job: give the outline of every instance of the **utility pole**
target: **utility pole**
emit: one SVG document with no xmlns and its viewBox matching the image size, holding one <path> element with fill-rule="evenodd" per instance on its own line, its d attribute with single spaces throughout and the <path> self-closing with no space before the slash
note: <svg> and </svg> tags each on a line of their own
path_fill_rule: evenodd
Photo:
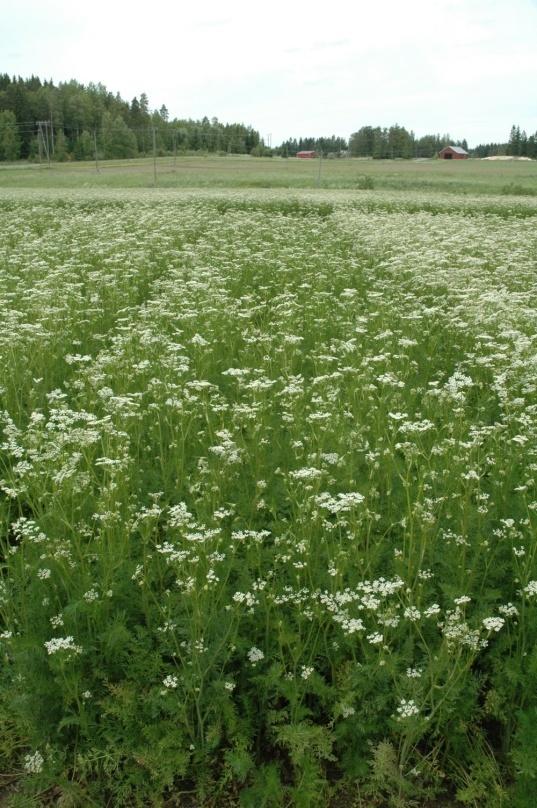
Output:
<svg viewBox="0 0 537 808">
<path fill-rule="evenodd" d="M 174 129 L 173 134 L 173 156 L 174 154 L 173 168 L 174 174 L 176 171 L 177 151 L 176 136 L 176 132 Z"/>
<path fill-rule="evenodd" d="M 96 131 L 94 128 L 93 132 L 94 150 L 96 172 L 100 174 L 98 162 L 97 144 Z"/>
<path fill-rule="evenodd" d="M 52 113 L 52 108 L 51 110 L 50 117 L 51 137 L 52 155 L 54 156 L 55 152 L 54 137 L 53 120 Z"/>
<path fill-rule="evenodd" d="M 39 133 L 41 138 L 41 142 L 44 148 L 48 163 L 48 167 L 51 168 L 51 160 L 49 144 L 48 135 L 48 121 L 38 121 Z M 43 126 L 45 126 L 46 140 L 43 134 Z"/>
<path fill-rule="evenodd" d="M 42 139 L 40 126 L 39 125 L 37 138 L 38 142 L 39 159 L 40 169 L 42 168 Z"/>
<path fill-rule="evenodd" d="M 48 127 L 49 123 L 50 122 L 46 121 L 44 122 L 45 126 L 46 144 L 47 149 L 48 165 L 49 169 L 51 166 L 51 149 L 49 140 Z"/>
<path fill-rule="evenodd" d="M 152 129 L 153 159 L 153 164 L 154 182 L 154 186 L 157 187 L 157 175 L 156 152 L 156 129 L 154 126 Z"/>
<path fill-rule="evenodd" d="M 320 187 L 321 182 L 322 162 L 322 156 L 323 158 L 322 152 L 322 148 L 319 152 L 319 160 L 318 171 L 317 182 L 317 186 Z"/>
</svg>

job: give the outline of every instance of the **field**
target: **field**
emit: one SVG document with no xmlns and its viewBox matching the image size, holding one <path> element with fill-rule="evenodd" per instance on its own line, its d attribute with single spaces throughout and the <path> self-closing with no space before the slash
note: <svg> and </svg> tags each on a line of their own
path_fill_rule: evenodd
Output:
<svg viewBox="0 0 537 808">
<path fill-rule="evenodd" d="M 157 185 L 163 188 L 316 188 L 361 190 L 436 191 L 449 193 L 522 195 L 537 196 L 537 161 L 500 163 L 478 160 L 458 161 L 432 160 L 409 160 L 379 161 L 363 159 L 324 159 L 319 170 L 319 160 L 244 157 L 208 157 L 193 157 L 161 158 L 156 159 Z M 37 164 L 0 166 L 0 187 L 59 188 L 148 187 L 154 185 L 154 166 L 153 159 L 141 159 L 99 162 L 97 171 L 94 163 L 53 164 L 50 170 Z"/>
<path fill-rule="evenodd" d="M 306 188 L 315 166 L 258 161 L 228 175 L 224 158 L 204 171 L 178 159 L 175 187 L 146 188 L 151 167 L 20 169 L 0 170 L 0 367 L 0 526 L 2 573 L 0 580 L 0 787 L 8 806 L 129 806 L 355 808 L 533 808 L 537 789 L 537 351 L 537 204 L 533 164 L 410 164 L 325 161 L 322 189 Z M 501 189 L 518 185 L 530 190 L 519 196 Z"/>
</svg>

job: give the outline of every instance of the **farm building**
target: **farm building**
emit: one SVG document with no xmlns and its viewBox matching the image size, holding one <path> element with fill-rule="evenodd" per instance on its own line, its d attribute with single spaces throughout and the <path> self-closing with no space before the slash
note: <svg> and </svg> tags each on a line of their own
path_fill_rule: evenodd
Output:
<svg viewBox="0 0 537 808">
<path fill-rule="evenodd" d="M 440 150 L 437 156 L 441 159 L 465 159 L 469 157 L 468 152 L 461 147 L 455 146 L 447 146 Z"/>
<path fill-rule="evenodd" d="M 313 158 L 317 157 L 317 155 L 315 151 L 298 151 L 296 155 L 297 158 L 307 159 L 309 158 Z"/>
</svg>

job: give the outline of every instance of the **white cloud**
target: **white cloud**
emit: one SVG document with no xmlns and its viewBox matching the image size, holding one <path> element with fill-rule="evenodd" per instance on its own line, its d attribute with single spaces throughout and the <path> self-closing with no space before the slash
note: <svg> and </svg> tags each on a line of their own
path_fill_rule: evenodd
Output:
<svg viewBox="0 0 537 808">
<path fill-rule="evenodd" d="M 403 124 L 417 132 L 446 131 L 474 142 L 505 138 L 514 121 L 531 131 L 537 130 L 534 93 L 537 58 L 537 4 L 531 0 L 444 0 L 387 0 L 379 4 L 342 1 L 331 10 L 315 13 L 315 6 L 275 1 L 269 6 L 256 6 L 244 0 L 232 0 L 224 5 L 208 0 L 198 7 L 160 0 L 145 5 L 97 0 L 83 8 L 66 0 L 28 1 L 20 9 L 11 1 L 3 14 L 0 47 L 4 55 L 2 70 L 23 75 L 36 74 L 58 80 L 101 81 L 127 99 L 146 91 L 154 108 L 166 103 L 172 116 L 197 117 L 205 115 L 251 123 L 265 135 L 271 131 L 273 144 L 290 135 L 334 133 L 346 135 L 363 124 Z"/>
</svg>

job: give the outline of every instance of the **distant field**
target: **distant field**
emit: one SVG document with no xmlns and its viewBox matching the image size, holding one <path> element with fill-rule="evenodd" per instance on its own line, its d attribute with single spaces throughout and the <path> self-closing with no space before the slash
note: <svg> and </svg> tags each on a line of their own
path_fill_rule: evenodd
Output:
<svg viewBox="0 0 537 808">
<path fill-rule="evenodd" d="M 159 187 L 196 188 L 303 188 L 413 190 L 488 194 L 537 195 L 537 162 L 492 163 L 479 160 L 457 161 L 380 161 L 353 159 L 323 160 L 319 177 L 319 160 L 236 157 L 179 157 L 175 167 L 172 158 L 157 158 L 157 183 Z M 4 166 L 0 168 L 0 187 L 63 188 L 92 187 L 148 187 L 154 185 L 153 160 L 148 157 L 134 160 L 100 162 L 98 174 L 93 163 L 53 164 L 51 169 L 33 164 Z"/>
</svg>

